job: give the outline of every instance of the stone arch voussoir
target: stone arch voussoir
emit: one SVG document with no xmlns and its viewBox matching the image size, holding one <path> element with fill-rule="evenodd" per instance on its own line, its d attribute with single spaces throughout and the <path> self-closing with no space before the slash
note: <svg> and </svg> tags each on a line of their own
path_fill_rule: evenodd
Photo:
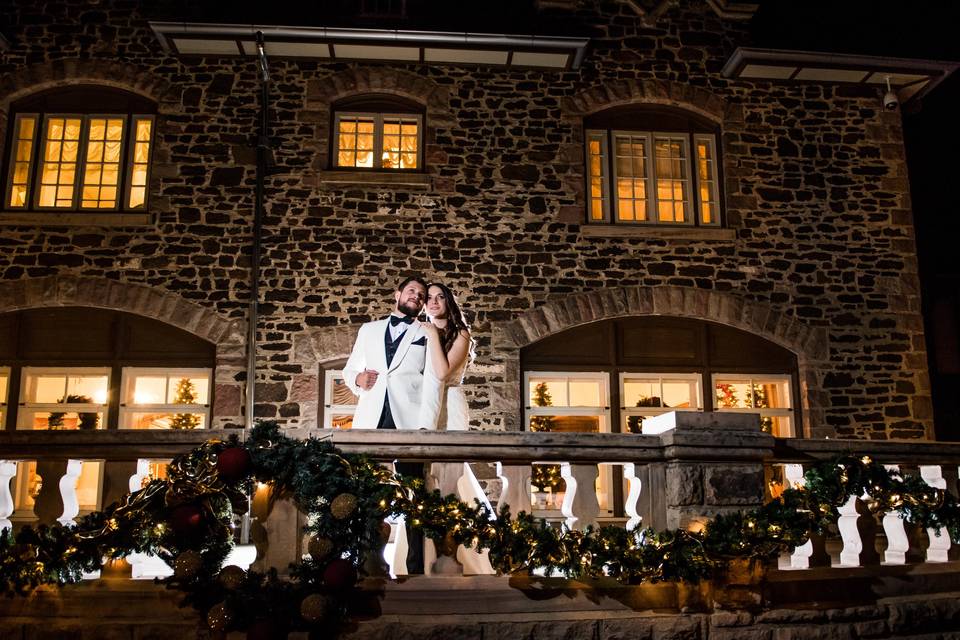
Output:
<svg viewBox="0 0 960 640">
<path fill-rule="evenodd" d="M 179 95 L 171 83 L 152 74 L 149 69 L 117 60 L 94 60 L 65 59 L 44 63 L 31 64 L 18 69 L 17 73 L 6 74 L 0 81 L 0 112 L 7 113 L 11 103 L 32 93 L 65 86 L 84 84 L 97 84 L 126 90 L 148 98 L 162 105 L 179 101 Z"/>
<path fill-rule="evenodd" d="M 354 65 L 344 70 L 319 80 L 310 96 L 317 101 L 317 108 L 326 109 L 333 101 L 366 93 L 381 93 L 395 95 L 409 99 L 423 105 L 426 109 L 428 126 L 435 127 L 449 126 L 456 121 L 450 108 L 449 94 L 447 89 L 428 78 L 406 71 L 380 66 Z"/>
<path fill-rule="evenodd" d="M 692 111 L 718 124 L 722 123 L 727 107 L 725 101 L 708 90 L 686 84 L 662 80 L 645 80 L 630 79 L 612 81 L 586 89 L 575 95 L 564 99 L 562 105 L 564 113 L 570 117 L 579 118 L 614 106 L 653 104 L 671 106 Z"/>
<path fill-rule="evenodd" d="M 216 345 L 219 360 L 226 358 L 242 361 L 246 340 L 245 322 L 226 318 L 214 311 L 184 299 L 173 293 L 143 285 L 124 283 L 106 279 L 64 275 L 49 277 L 19 280 L 0 283 L 0 313 L 36 308 L 73 306 L 94 307 L 127 312 L 152 318 L 183 330 Z"/>
<path fill-rule="evenodd" d="M 757 335 L 796 353 L 801 363 L 822 361 L 828 359 L 826 330 L 799 322 L 767 304 L 746 300 L 728 293 L 673 286 L 644 287 L 638 286 L 598 290 L 553 300 L 521 315 L 495 332 L 494 349 L 512 351 L 578 325 L 617 317 L 655 315 L 667 315 L 717 322 Z"/>
</svg>

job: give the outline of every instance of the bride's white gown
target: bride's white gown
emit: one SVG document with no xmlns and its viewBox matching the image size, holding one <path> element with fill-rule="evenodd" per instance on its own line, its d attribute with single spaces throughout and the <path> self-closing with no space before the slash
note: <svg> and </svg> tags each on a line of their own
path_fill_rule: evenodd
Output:
<svg viewBox="0 0 960 640">
<path fill-rule="evenodd" d="M 456 371 L 451 371 L 448 375 L 442 391 L 443 399 L 437 427 L 439 431 L 467 431 L 469 427 L 469 418 L 468 405 L 461 385 L 463 380 L 467 362 L 466 359 Z M 472 507 L 477 499 L 493 512 L 492 506 L 468 463 L 464 463 L 464 472 L 458 483 L 457 490 L 461 500 Z M 491 574 L 495 573 L 488 559 L 488 551 L 479 552 L 461 546 L 457 553 L 457 559 L 463 566 L 463 571 L 465 575 Z M 432 370 L 429 357 L 427 368 Z"/>
</svg>

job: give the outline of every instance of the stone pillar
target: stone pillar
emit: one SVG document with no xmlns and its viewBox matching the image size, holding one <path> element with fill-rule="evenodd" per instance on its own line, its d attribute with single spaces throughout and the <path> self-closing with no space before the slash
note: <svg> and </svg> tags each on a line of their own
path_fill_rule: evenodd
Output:
<svg viewBox="0 0 960 640">
<path fill-rule="evenodd" d="M 664 475 L 665 498 L 663 523 L 666 528 L 696 528 L 716 515 L 755 508 L 762 505 L 764 497 L 764 460 L 772 455 L 774 437 L 761 431 L 759 416 L 755 414 L 673 412 L 645 420 L 644 431 L 648 433 L 648 427 L 660 436 L 666 460 Z"/>
</svg>

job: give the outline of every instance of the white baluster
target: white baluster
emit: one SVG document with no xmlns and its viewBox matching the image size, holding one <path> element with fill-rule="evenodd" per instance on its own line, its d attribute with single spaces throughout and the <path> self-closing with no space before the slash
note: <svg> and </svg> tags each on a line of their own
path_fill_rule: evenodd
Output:
<svg viewBox="0 0 960 640">
<path fill-rule="evenodd" d="M 131 494 L 142 489 L 144 485 L 144 481 L 150 477 L 150 460 L 141 458 L 137 460 L 136 472 L 129 478 L 129 490 Z"/>
<path fill-rule="evenodd" d="M 15 501 L 10 487 L 13 479 L 16 475 L 17 469 L 17 462 L 4 460 L 0 460 L 0 530 L 12 528 L 12 524 L 9 518 L 15 510 Z"/>
<path fill-rule="evenodd" d="M 873 519 L 859 496 L 851 496 L 839 509 L 838 528 L 841 534 L 843 545 L 840 555 L 840 566 L 864 566 L 877 563 L 879 559 L 875 549 L 875 540 L 874 536 L 875 528 Z"/>
<path fill-rule="evenodd" d="M 929 544 L 926 554 L 926 562 L 948 562 L 951 546 L 950 532 L 945 529 L 938 531 L 933 528 L 927 528 Z M 938 465 L 920 466 L 921 477 L 929 486 L 943 490 L 947 490 L 947 482 L 943 475 L 942 467 Z"/>
<path fill-rule="evenodd" d="M 63 514 L 56 520 L 63 525 L 68 526 L 74 524 L 74 519 L 79 513 L 79 503 L 77 493 L 77 488 L 80 476 L 83 466 L 83 460 L 68 460 L 66 471 L 60 479 L 59 484 L 60 493 L 63 506 Z"/>
<path fill-rule="evenodd" d="M 888 541 L 887 547 L 884 553 L 884 563 L 893 564 L 901 565 L 906 563 L 906 554 L 909 549 L 909 540 L 903 521 L 895 511 L 890 511 L 885 514 L 882 520 L 882 524 Z M 899 465 L 884 465 L 888 471 L 899 471 Z"/>
<path fill-rule="evenodd" d="M 431 463 L 430 468 L 430 476 L 433 481 L 433 488 L 439 489 L 441 495 L 456 493 L 458 483 L 464 472 L 464 465 L 460 463 Z M 436 559 L 431 566 L 431 574 L 456 575 L 462 575 L 463 567 L 457 559 L 456 549 L 452 549 L 452 555 L 446 555 L 440 545 L 434 544 Z M 424 561 L 426 566 L 429 562 L 429 552 L 425 552 Z"/>
<path fill-rule="evenodd" d="M 638 510 L 642 487 L 641 479 L 636 475 L 636 465 L 633 463 L 625 463 L 623 466 L 623 473 L 628 485 L 628 490 L 624 505 L 625 513 L 628 517 L 625 527 L 628 531 L 641 525 L 642 518 Z"/>
<path fill-rule="evenodd" d="M 810 538 L 804 543 L 796 547 L 790 557 L 790 563 L 792 568 L 799 569 L 806 569 L 810 568 L 810 559 L 813 553 L 813 544 Z M 795 487 L 798 488 L 805 486 L 804 473 L 803 468 L 801 464 L 786 464 L 784 467 L 784 474 L 787 484 L 787 488 Z"/>
<path fill-rule="evenodd" d="M 496 462 L 496 473 L 502 484 L 501 495 L 498 501 L 498 509 L 508 505 L 513 516 L 522 511 L 530 513 L 532 509 L 531 494 L 531 480 L 532 472 L 530 464 L 518 465 L 506 465 Z"/>
<path fill-rule="evenodd" d="M 457 483 L 457 491 L 460 498 L 463 502 L 472 507 L 476 505 L 477 501 L 486 506 L 490 511 L 489 520 L 495 520 L 496 516 L 488 499 L 468 462 L 463 462 L 463 474 Z M 489 562 L 489 550 L 478 551 L 474 548 L 467 548 L 461 544 L 457 550 L 457 559 L 463 567 L 463 573 L 467 575 L 493 575 L 495 572 Z"/>
<path fill-rule="evenodd" d="M 796 569 L 806 569 L 819 566 L 830 566 L 830 558 L 826 551 L 824 537 L 810 532 L 810 536 L 806 542 L 796 547 L 790 557 L 790 567 Z M 784 476 L 788 487 L 802 488 L 805 484 L 803 468 L 801 464 L 784 464 Z"/>
<path fill-rule="evenodd" d="M 572 529 L 576 527 L 582 529 L 589 525 L 595 525 L 600 511 L 595 487 L 599 471 L 597 464 L 572 464 L 565 462 L 561 464 L 561 475 L 567 484 L 561 511 L 566 519 L 565 523 L 568 528 Z"/>
</svg>

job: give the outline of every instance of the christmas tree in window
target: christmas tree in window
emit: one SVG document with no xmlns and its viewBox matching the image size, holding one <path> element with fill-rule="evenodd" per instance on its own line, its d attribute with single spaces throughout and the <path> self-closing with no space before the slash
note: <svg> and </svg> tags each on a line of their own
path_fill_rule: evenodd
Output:
<svg viewBox="0 0 960 640">
<path fill-rule="evenodd" d="M 183 378 L 178 381 L 173 402 L 175 404 L 183 405 L 196 403 L 196 387 L 189 378 Z M 193 429 L 199 426 L 200 422 L 200 418 L 197 414 L 181 413 L 173 416 L 170 422 L 170 428 L 180 430 Z"/>
</svg>

